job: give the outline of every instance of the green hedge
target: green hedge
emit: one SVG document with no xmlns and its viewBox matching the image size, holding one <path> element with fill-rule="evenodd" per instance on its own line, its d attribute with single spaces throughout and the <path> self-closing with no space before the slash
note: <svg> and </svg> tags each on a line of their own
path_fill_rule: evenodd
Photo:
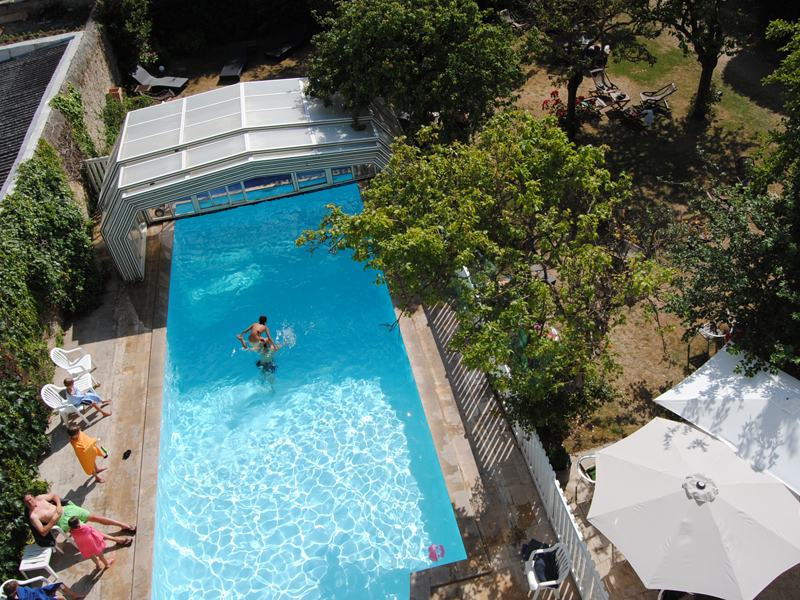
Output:
<svg viewBox="0 0 800 600">
<path fill-rule="evenodd" d="M 154 105 L 155 101 L 146 96 L 128 96 L 123 93 L 122 98 L 122 102 L 111 96 L 106 96 L 106 102 L 100 114 L 100 116 L 104 123 L 105 136 L 106 154 L 109 154 L 115 143 L 123 125 L 127 114 L 129 111 Z"/>
<path fill-rule="evenodd" d="M 49 360 L 45 338 L 48 321 L 59 312 L 69 316 L 92 310 L 100 303 L 104 286 L 104 278 L 95 263 L 90 224 L 84 216 L 70 189 L 57 152 L 47 142 L 40 140 L 34 158 L 19 165 L 15 190 L 2 200 L 4 226 L 0 231 L 0 344 L 0 375 L 4 384 L 0 388 L 0 452 L 0 580 L 18 576 L 17 566 L 30 533 L 24 519 L 24 509 L 19 496 L 25 490 L 40 494 L 47 490 L 47 484 L 38 480 L 37 459 L 50 447 L 45 432 L 50 411 L 39 398 L 40 387 L 51 380 L 53 367 Z"/>
</svg>

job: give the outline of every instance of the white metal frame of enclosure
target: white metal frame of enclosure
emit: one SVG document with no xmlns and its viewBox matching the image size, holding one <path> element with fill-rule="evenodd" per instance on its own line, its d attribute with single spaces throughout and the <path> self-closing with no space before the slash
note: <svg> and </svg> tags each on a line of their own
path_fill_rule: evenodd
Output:
<svg viewBox="0 0 800 600">
<path fill-rule="evenodd" d="M 335 105 L 329 106 L 305 94 L 307 80 L 302 78 L 242 83 L 130 112 L 109 158 L 92 165 L 95 182 L 102 177 L 99 205 L 103 213 L 101 233 L 118 270 L 126 282 L 144 278 L 146 227 L 153 222 L 199 214 L 304 192 L 372 176 L 388 164 L 391 143 L 401 131 L 395 117 L 378 101 L 358 115 L 359 129 L 352 128 L 354 113 Z"/>
</svg>

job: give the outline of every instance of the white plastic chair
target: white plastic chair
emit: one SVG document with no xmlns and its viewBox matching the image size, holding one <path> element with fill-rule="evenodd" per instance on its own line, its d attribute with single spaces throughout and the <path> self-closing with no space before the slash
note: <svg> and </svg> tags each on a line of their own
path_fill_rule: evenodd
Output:
<svg viewBox="0 0 800 600">
<path fill-rule="evenodd" d="M 525 563 L 524 569 L 530 587 L 530 591 L 534 593 L 533 600 L 537 598 L 542 589 L 549 589 L 553 591 L 557 599 L 560 600 L 559 584 L 566 578 L 571 569 L 571 561 L 568 550 L 565 544 L 560 542 L 549 548 L 541 549 L 533 552 Z M 555 553 L 558 570 L 558 576 L 555 580 L 545 581 L 538 581 L 534 569 L 534 561 L 537 556 L 546 553 Z"/>
<path fill-rule="evenodd" d="M 53 547 L 59 553 L 63 554 L 63 550 L 58 547 L 59 536 L 63 537 L 65 541 L 70 543 L 77 548 L 77 544 L 73 538 L 66 533 L 58 526 L 52 526 L 51 531 L 54 535 L 56 542 L 56 546 Z"/>
<path fill-rule="evenodd" d="M 28 571 L 45 570 L 57 580 L 57 576 L 55 572 L 49 564 L 55 547 L 46 546 L 42 547 L 35 544 L 29 544 L 26 548 L 19 566 L 19 571 L 26 577 L 30 577 Z"/>
<path fill-rule="evenodd" d="M 4 588 L 6 584 L 12 581 L 16 581 L 20 586 L 28 586 L 34 583 L 39 583 L 42 585 L 47 585 L 58 582 L 53 582 L 49 580 L 43 576 L 38 576 L 33 578 L 25 580 L 11 579 L 3 582 L 0 586 L 0 600 L 7 600 L 7 598 L 3 592 L 3 588 Z"/>
<path fill-rule="evenodd" d="M 93 406 L 89 404 L 81 404 L 78 408 L 69 403 L 61 394 L 66 388 L 57 386 L 53 384 L 46 384 L 41 390 L 41 398 L 49 407 L 58 412 L 65 426 L 69 425 L 69 414 L 76 414 L 83 420 L 84 424 L 89 425 L 89 422 L 81 412 Z M 90 374 L 86 373 L 75 379 L 75 387 L 82 391 L 93 391 L 92 383 L 93 379 Z"/>
<path fill-rule="evenodd" d="M 21 562 L 19 566 L 19 570 L 24 576 L 28 577 L 28 571 L 41 569 L 45 570 L 57 580 L 57 576 L 49 564 L 53 551 L 63 554 L 63 550 L 58 547 L 59 536 L 70 542 L 77 548 L 77 544 L 72 537 L 67 535 L 59 526 L 52 526 L 51 531 L 57 543 L 53 546 L 41 546 L 34 544 L 26 546 Z M 47 578 L 41 577 L 33 580 L 40 579 L 52 584 Z"/>
<path fill-rule="evenodd" d="M 590 484 L 594 486 L 596 482 L 593 476 L 594 472 L 590 470 L 596 469 L 596 463 L 588 466 L 584 466 L 582 462 L 590 460 L 596 460 L 596 455 L 588 455 L 580 458 L 578 462 L 578 470 L 580 477 Z"/>
<path fill-rule="evenodd" d="M 86 353 L 81 347 L 69 351 L 58 348 L 53 348 L 50 353 L 51 360 L 59 367 L 67 371 L 70 376 L 78 376 L 82 374 L 89 374 L 97 368 L 90 355 Z M 97 381 L 92 377 L 93 384 L 97 386 Z"/>
</svg>

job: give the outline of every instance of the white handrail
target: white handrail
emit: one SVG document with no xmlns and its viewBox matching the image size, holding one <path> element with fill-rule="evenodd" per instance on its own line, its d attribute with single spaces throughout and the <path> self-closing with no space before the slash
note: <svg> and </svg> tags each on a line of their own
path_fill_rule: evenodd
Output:
<svg viewBox="0 0 800 600">
<path fill-rule="evenodd" d="M 524 457 L 530 473 L 544 506 L 547 517 L 560 541 L 564 543 L 569 550 L 572 561 L 572 574 L 582 600 L 608 600 L 609 598 L 573 514 L 561 489 L 538 436 L 535 432 L 526 433 L 522 428 L 515 424 L 513 430 L 519 447 Z"/>
</svg>

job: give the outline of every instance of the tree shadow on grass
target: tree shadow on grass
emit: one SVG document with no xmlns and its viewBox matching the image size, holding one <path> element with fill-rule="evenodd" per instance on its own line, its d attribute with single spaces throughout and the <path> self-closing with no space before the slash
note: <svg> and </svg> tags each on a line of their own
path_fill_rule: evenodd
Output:
<svg viewBox="0 0 800 600">
<path fill-rule="evenodd" d="M 682 184 L 707 180 L 706 165 L 696 149 L 702 148 L 706 156 L 715 161 L 726 171 L 724 180 L 731 184 L 735 183 L 734 159 L 755 143 L 742 136 L 743 128 L 729 129 L 714 126 L 710 121 L 676 117 L 668 111 L 657 110 L 654 126 L 641 131 L 627 120 L 620 110 L 606 110 L 602 120 L 593 127 L 587 127 L 579 134 L 579 144 L 608 145 L 610 150 L 606 155 L 607 165 L 612 174 L 626 173 L 632 177 L 633 207 L 644 208 L 660 202 L 685 207 L 697 196 L 697 191 Z M 645 130 L 647 135 L 640 135 Z"/>
<path fill-rule="evenodd" d="M 780 114 L 785 114 L 782 93 L 786 88 L 780 84 L 764 84 L 763 79 L 772 73 L 778 65 L 764 60 L 762 56 L 757 56 L 748 52 L 742 52 L 729 60 L 722 72 L 722 79 L 723 83 L 759 106 Z"/>
<path fill-rule="evenodd" d="M 619 402 L 624 411 L 619 417 L 623 422 L 619 424 L 638 424 L 643 425 L 658 417 L 669 419 L 674 419 L 676 415 L 667 409 L 655 403 L 655 399 L 672 388 L 677 382 L 668 381 L 656 388 L 649 387 L 644 379 L 629 384 L 627 393 Z"/>
</svg>

